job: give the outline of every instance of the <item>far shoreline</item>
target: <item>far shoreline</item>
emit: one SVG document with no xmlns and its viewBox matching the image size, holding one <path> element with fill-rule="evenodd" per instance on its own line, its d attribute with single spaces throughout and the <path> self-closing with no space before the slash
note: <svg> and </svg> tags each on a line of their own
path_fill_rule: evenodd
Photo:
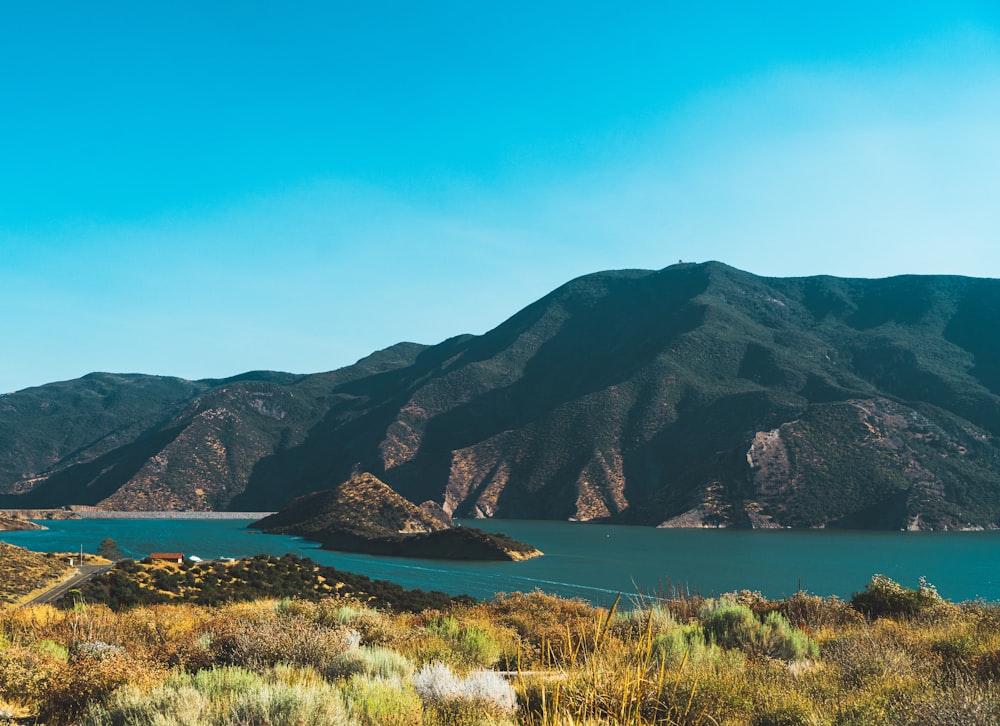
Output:
<svg viewBox="0 0 1000 726">
<path fill-rule="evenodd" d="M 275 513 L 273 511 L 255 512 L 185 511 L 132 511 L 81 509 L 25 510 L 7 509 L 0 512 L 9 516 L 40 521 L 59 519 L 150 519 L 235 520 L 257 520 Z"/>
</svg>

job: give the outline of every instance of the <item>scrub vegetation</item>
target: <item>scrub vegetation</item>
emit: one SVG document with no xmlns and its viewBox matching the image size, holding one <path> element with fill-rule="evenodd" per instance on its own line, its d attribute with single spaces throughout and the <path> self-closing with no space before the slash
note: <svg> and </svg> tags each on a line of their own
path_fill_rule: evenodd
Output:
<svg viewBox="0 0 1000 726">
<path fill-rule="evenodd" d="M 7 543 L 0 542 L 0 606 L 5 603 L 16 603 L 26 598 L 33 593 L 50 587 L 67 574 L 70 568 L 67 564 L 54 554 L 33 552 Z"/>
<path fill-rule="evenodd" d="M 391 607 L 396 610 L 418 611 L 433 608 L 446 608 L 459 601 L 473 601 L 468 595 L 454 597 L 438 591 L 425 592 L 418 589 L 407 589 L 391 581 L 379 580 L 321 565 L 310 559 L 288 554 L 283 556 L 259 555 L 232 562 L 213 561 L 196 563 L 186 560 L 179 564 L 164 562 L 123 560 L 106 574 L 92 580 L 82 587 L 83 600 L 101 602 L 115 609 L 142 604 L 158 604 L 183 601 L 207 605 L 264 598 L 294 598 L 314 600 L 333 595 L 354 597 L 373 606 Z"/>
<path fill-rule="evenodd" d="M 43 605 L 0 611 L 0 710 L 53 725 L 231 724 L 460 725 L 588 726 L 597 724 L 773 726 L 803 724 L 979 724 L 1000 722 L 1000 606 L 978 602 L 950 604 L 924 581 L 913 590 L 878 575 L 848 602 L 801 593 L 776 601 L 746 590 L 717 597 L 646 598 L 601 608 L 536 592 L 498 595 L 489 602 L 455 601 L 441 609 L 405 610 L 338 593 L 205 605 L 176 599 L 169 603 L 109 607 L 76 594 L 62 607 Z"/>
</svg>

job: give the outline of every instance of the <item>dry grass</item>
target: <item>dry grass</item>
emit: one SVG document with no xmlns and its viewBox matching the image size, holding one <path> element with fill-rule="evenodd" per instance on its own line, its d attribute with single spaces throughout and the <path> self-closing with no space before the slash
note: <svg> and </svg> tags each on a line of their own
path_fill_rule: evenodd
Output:
<svg viewBox="0 0 1000 726">
<path fill-rule="evenodd" d="M 37 553 L 5 543 L 0 542 L 0 604 L 15 604 L 25 601 L 56 584 L 62 579 L 70 575 L 72 570 L 67 563 L 56 555 Z"/>
<path fill-rule="evenodd" d="M 284 702 L 290 720 L 312 712 L 321 697 L 343 703 L 343 717 L 361 724 L 522 724 L 526 726 L 697 726 L 981 724 L 1000 723 L 1000 608 L 987 604 L 943 605 L 918 614 L 863 619 L 841 601 L 798 595 L 779 602 L 737 593 L 729 600 L 651 603 L 635 611 L 621 612 L 535 593 L 510 595 L 450 611 L 395 615 L 341 600 L 266 600 L 214 607 L 175 603 L 116 612 L 94 604 L 61 611 L 47 605 L 0 612 L 0 704 L 20 714 L 37 714 L 56 725 L 106 711 L 127 707 L 162 717 L 156 723 L 183 723 L 179 694 L 195 689 L 204 714 L 223 713 L 235 687 L 246 708 L 275 710 Z M 222 695 L 205 686 L 226 674 L 235 685 Z M 510 670 L 514 702 L 494 671 Z M 290 700 L 288 679 L 303 684 L 301 698 Z M 782 640 L 813 644 L 804 650 L 774 646 Z"/>
</svg>

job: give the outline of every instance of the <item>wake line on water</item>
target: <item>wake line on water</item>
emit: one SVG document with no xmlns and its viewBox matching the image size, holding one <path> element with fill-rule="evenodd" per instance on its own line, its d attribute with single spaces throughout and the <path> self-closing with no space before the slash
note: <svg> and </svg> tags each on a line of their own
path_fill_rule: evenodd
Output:
<svg viewBox="0 0 1000 726">
<path fill-rule="evenodd" d="M 639 592 L 626 593 L 621 590 L 538 578 L 532 578 L 519 575 L 495 575 L 473 572 L 458 572 L 451 570 L 399 563 L 380 563 L 385 566 L 407 571 L 416 571 L 448 576 L 458 576 L 464 579 L 482 582 L 493 582 L 500 581 L 512 584 L 521 583 L 550 585 L 570 590 L 583 590 L 612 595 L 623 594 L 635 595 Z M 367 562 L 363 560 L 355 560 L 359 562 Z"/>
<path fill-rule="evenodd" d="M 621 593 L 624 594 L 622 590 L 604 588 L 574 583 L 568 583 L 534 578 L 516 577 L 515 579 L 536 583 L 541 583 L 573 589 L 582 589 L 614 595 Z M 636 593 L 627 593 L 630 594 L 638 594 Z"/>
</svg>

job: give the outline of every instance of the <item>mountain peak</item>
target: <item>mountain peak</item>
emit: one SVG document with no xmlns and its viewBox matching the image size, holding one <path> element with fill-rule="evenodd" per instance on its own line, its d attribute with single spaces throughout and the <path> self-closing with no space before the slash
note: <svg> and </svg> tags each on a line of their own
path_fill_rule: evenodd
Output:
<svg viewBox="0 0 1000 726">
<path fill-rule="evenodd" d="M 341 496 L 389 502 L 388 490 L 410 505 L 431 500 L 456 516 L 603 520 L 629 523 L 745 526 L 1000 527 L 1000 340 L 992 332 L 1000 313 L 1000 281 L 950 276 L 902 276 L 873 280 L 828 277 L 766 278 L 710 261 L 670 265 L 659 270 L 615 270 L 574 278 L 483 335 L 454 337 L 434 346 L 400 343 L 336 371 L 298 377 L 258 372 L 216 382 L 100 374 L 5 396 L 0 411 L 0 504 L 11 507 L 80 504 L 112 507 L 279 509 L 296 496 L 351 480 L 355 471 L 372 472 L 341 491 Z"/>
</svg>

